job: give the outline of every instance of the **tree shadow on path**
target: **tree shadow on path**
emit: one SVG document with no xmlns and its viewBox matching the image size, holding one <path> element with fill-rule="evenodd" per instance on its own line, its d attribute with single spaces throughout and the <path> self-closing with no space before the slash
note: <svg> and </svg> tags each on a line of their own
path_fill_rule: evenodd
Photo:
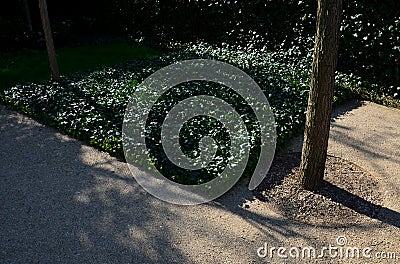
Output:
<svg viewBox="0 0 400 264">
<path fill-rule="evenodd" d="M 55 130 L 41 125 L 29 118 L 0 107 L 0 231 L 2 238 L 0 242 L 0 262 L 9 263 L 143 263 L 183 262 L 189 262 L 186 255 L 173 244 L 173 234 L 166 226 L 169 217 L 180 221 L 180 216 L 173 212 L 173 207 L 165 204 L 147 194 L 131 177 L 126 165 L 88 146 L 61 134 Z"/>
<path fill-rule="evenodd" d="M 400 213 L 385 207 L 378 205 L 372 203 L 362 198 L 332 184 L 326 181 L 324 181 L 325 187 L 326 188 L 318 193 L 330 199 L 335 202 L 339 203 L 355 211 L 360 214 L 367 216 L 370 218 L 379 220 L 387 224 L 400 228 Z M 325 192 L 325 189 L 330 190 Z M 332 195 L 333 192 L 336 195 Z"/>
</svg>

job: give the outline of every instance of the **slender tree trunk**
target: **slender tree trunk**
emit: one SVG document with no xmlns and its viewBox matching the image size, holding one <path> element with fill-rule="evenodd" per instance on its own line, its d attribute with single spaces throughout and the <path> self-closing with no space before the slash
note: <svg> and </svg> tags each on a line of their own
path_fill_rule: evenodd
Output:
<svg viewBox="0 0 400 264">
<path fill-rule="evenodd" d="M 310 90 L 307 113 L 302 153 L 301 170 L 301 181 L 304 188 L 310 190 L 316 190 L 322 185 L 324 174 L 326 160 L 330 126 L 330 121 L 332 109 L 332 105 L 335 71 L 337 63 L 338 53 L 339 30 L 342 7 L 342 0 L 318 0 L 317 25 L 317 31 L 315 39 L 314 54 L 312 68 Z"/>
<path fill-rule="evenodd" d="M 39 0 L 39 5 L 41 17 L 46 43 L 48 54 L 50 65 L 51 70 L 53 79 L 57 81 L 61 79 L 60 78 L 58 66 L 56 58 L 55 50 L 52 36 L 50 24 L 48 14 L 46 0 Z"/>
<path fill-rule="evenodd" d="M 24 15 L 26 28 L 28 35 L 32 35 L 33 31 L 32 22 L 30 14 L 30 10 L 29 8 L 28 1 L 26 0 L 22 0 Z"/>
</svg>

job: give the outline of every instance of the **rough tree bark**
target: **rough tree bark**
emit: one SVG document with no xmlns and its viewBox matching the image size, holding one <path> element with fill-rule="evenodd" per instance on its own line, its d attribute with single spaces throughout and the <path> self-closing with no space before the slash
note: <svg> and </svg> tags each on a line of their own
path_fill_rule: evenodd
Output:
<svg viewBox="0 0 400 264">
<path fill-rule="evenodd" d="M 57 62 L 56 57 L 54 45 L 52 36 L 50 24 L 48 14 L 46 0 L 39 0 L 39 4 L 40 12 L 46 43 L 47 50 L 53 79 L 57 81 L 61 80 L 60 79 L 59 71 Z"/>
<path fill-rule="evenodd" d="M 342 8 L 342 0 L 318 0 L 317 23 L 317 31 L 315 39 L 314 54 L 311 77 L 310 91 L 309 95 L 303 146 L 302 152 L 301 171 L 301 181 L 304 188 L 310 190 L 315 190 L 322 186 L 326 160 L 332 108 L 332 104 L 334 85 L 334 80 L 338 54 L 339 31 Z"/>
</svg>

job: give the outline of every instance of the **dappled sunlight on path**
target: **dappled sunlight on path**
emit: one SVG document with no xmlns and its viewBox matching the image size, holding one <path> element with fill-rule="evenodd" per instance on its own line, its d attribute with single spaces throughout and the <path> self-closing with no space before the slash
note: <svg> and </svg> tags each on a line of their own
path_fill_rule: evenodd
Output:
<svg viewBox="0 0 400 264">
<path fill-rule="evenodd" d="M 131 175 L 126 164 L 52 129 L 39 124 L 33 120 L 15 112 L 0 108 L 0 181 L 1 204 L 0 209 L 0 231 L 3 238 L 0 242 L 0 259 L 5 262 L 84 263 L 282 263 L 280 258 L 264 259 L 257 257 L 257 249 L 267 243 L 271 246 L 323 247 L 329 244 L 335 245 L 338 236 L 346 236 L 349 245 L 372 248 L 380 251 L 397 249 L 400 236 L 399 228 L 385 224 L 376 219 L 364 224 L 349 226 L 345 228 L 319 227 L 290 221 L 274 212 L 266 202 L 255 198 L 255 194 L 247 189 L 247 180 L 242 181 L 222 197 L 212 202 L 196 206 L 179 206 L 166 203 L 151 196 L 139 186 Z M 346 114 L 342 119 L 333 123 L 331 153 L 340 153 L 344 158 L 351 153 L 367 156 L 359 149 L 351 152 L 353 140 L 341 141 L 339 131 L 350 137 L 358 128 L 353 127 L 354 121 L 346 123 Z M 392 148 L 385 151 L 385 146 L 391 146 L 397 136 L 395 129 L 389 129 L 393 139 L 382 139 L 378 155 L 399 162 Z M 356 145 L 372 153 L 377 139 L 369 138 Z M 390 163 L 381 163 L 377 157 L 372 167 L 377 167 L 380 171 L 389 172 Z M 386 118 L 387 126 L 396 126 L 396 117 Z M 400 186 L 398 180 L 393 177 L 387 183 L 393 182 L 393 191 Z M 299 259 L 286 259 L 285 263 L 298 263 Z M 335 147 L 342 141 L 343 148 Z M 349 260 L 334 261 L 345 263 Z M 391 210 L 397 209 L 393 203 Z M 340 129 L 339 125 L 347 128 Z"/>
</svg>

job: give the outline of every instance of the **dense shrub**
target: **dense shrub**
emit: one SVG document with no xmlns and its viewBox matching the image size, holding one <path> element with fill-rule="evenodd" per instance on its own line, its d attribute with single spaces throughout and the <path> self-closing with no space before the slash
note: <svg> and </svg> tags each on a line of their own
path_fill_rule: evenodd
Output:
<svg viewBox="0 0 400 264">
<path fill-rule="evenodd" d="M 129 97 L 135 90 L 136 85 L 153 72 L 173 62 L 194 58 L 203 58 L 216 59 L 230 63 L 240 68 L 249 74 L 261 86 L 273 109 L 277 125 L 278 142 L 281 146 L 292 136 L 303 127 L 309 87 L 310 56 L 301 56 L 301 50 L 291 49 L 285 52 L 270 52 L 257 49 L 249 49 L 245 50 L 225 44 L 221 47 L 216 47 L 203 43 L 187 46 L 184 52 L 174 53 L 163 57 L 143 59 L 113 67 L 102 68 L 65 77 L 59 82 L 30 83 L 13 87 L 4 91 L 3 101 L 7 104 L 30 114 L 51 125 L 56 126 L 78 138 L 88 141 L 93 145 L 116 155 L 122 156 L 121 135 L 121 130 L 124 113 Z M 166 95 L 167 104 L 180 99 L 184 93 L 188 96 L 197 93 L 214 91 L 219 98 L 224 98 L 234 106 L 243 104 L 240 98 L 232 100 L 236 96 L 229 90 L 224 90 L 223 87 L 207 84 L 189 83 L 184 90 Z M 351 95 L 350 87 L 357 87 L 355 78 L 341 74 L 338 77 L 337 88 L 335 92 L 335 103 Z M 214 173 L 201 174 L 191 178 L 179 177 L 174 180 L 184 183 L 199 183 L 210 180 L 223 162 L 217 164 L 211 169 Z M 197 129 L 216 122 L 200 118 L 197 125 L 189 125 L 186 130 L 187 135 L 183 134 L 183 141 L 195 132 L 193 128 Z M 219 127 L 204 129 L 202 131 L 214 131 L 221 142 L 226 142 L 224 134 Z M 253 143 L 249 167 L 255 165 L 257 153 L 257 144 Z M 242 110 L 242 118 L 253 122 L 247 110 Z M 155 111 L 155 120 L 162 118 L 164 111 Z M 198 145 L 187 145 L 187 152 L 195 149 Z M 156 151 L 154 157 L 156 163 L 161 160 Z M 222 147 L 219 152 L 223 157 L 226 152 Z M 170 172 L 168 166 L 163 163 L 161 167 Z M 196 138 L 188 142 L 199 142 Z M 157 142 L 149 143 L 157 147 Z M 247 130 L 253 130 L 251 125 Z"/>
<path fill-rule="evenodd" d="M 318 1 L 287 0 L 217 1 L 162 0 L 147 0 L 143 1 L 127 0 L 97 1 L 91 0 L 80 2 L 73 0 L 65 2 L 48 1 L 50 16 L 57 46 L 69 43 L 74 40 L 78 42 L 90 35 L 129 35 L 133 40 L 146 41 L 150 44 L 165 44 L 172 41 L 186 42 L 204 40 L 209 43 L 218 44 L 224 42 L 232 45 L 249 46 L 261 48 L 266 47 L 271 51 L 295 47 L 300 50 L 308 51 L 312 48 L 315 29 L 315 17 Z M 377 1 L 373 0 L 362 0 L 358 1 L 343 1 L 343 19 L 341 33 L 338 70 L 362 77 L 365 88 L 363 94 L 377 94 L 367 96 L 371 98 L 390 96 L 399 99 L 400 66 L 400 1 L 390 0 Z M 38 34 L 26 35 L 22 10 L 20 1 L 10 1 L 0 12 L 0 27 L 3 33 L 0 37 L 0 47 L 5 46 L 14 48 L 22 46 L 27 42 L 43 47 L 43 38 Z M 34 32 L 42 31 L 36 0 L 28 0 Z"/>
<path fill-rule="evenodd" d="M 273 108 L 277 125 L 278 143 L 283 145 L 296 133 L 303 128 L 308 95 L 315 23 L 316 2 L 285 0 L 259 1 L 152 1 L 115 0 L 96 2 L 96 8 L 90 8 L 95 3 L 87 0 L 79 12 L 70 17 L 64 14 L 57 19 L 54 25 L 56 41 L 68 38 L 70 32 L 86 33 L 129 34 L 133 40 L 147 41 L 152 40 L 180 51 L 158 58 L 150 58 L 64 77 L 59 83 L 48 82 L 19 85 L 5 91 L 3 101 L 69 133 L 113 154 L 122 155 L 121 136 L 122 121 L 128 98 L 135 90 L 136 85 L 153 72 L 175 61 L 194 58 L 208 58 L 227 62 L 240 68 L 250 75 L 260 86 Z M 400 105 L 399 93 L 400 25 L 398 2 L 390 0 L 382 2 L 378 8 L 372 0 L 345 2 L 341 33 L 339 63 L 334 100 L 337 103 L 356 94 L 385 103 Z M 200 118 L 185 128 L 182 137 L 188 154 L 197 148 L 199 137 L 189 140 L 189 134 L 203 135 L 211 130 L 220 142 L 226 142 L 226 136 L 215 120 Z M 170 105 L 184 94 L 188 95 L 212 91 L 224 99 L 236 98 L 232 92 L 211 84 L 191 83 L 184 90 L 166 95 L 163 102 Z M 200 183 L 214 177 L 215 173 L 202 173 L 191 177 L 178 176 L 174 180 L 184 183 Z M 163 171 L 171 171 L 170 165 L 163 162 L 165 158 L 157 148 L 159 142 L 148 140 L 155 149 L 153 159 Z M 161 123 L 166 108 L 161 107 L 155 112 L 154 123 Z M 253 142 L 249 167 L 253 166 L 257 153 L 257 144 Z M 226 149 L 220 147 L 218 154 L 226 160 Z M 241 116 L 254 123 L 246 109 Z M 221 164 L 213 164 L 211 170 L 218 172 Z M 50 11 L 57 15 L 57 7 L 50 5 Z M 229 103 L 242 105 L 239 97 Z M 216 126 L 207 129 L 211 123 Z"/>
<path fill-rule="evenodd" d="M 385 1 L 375 4 L 371 1 L 349 1 L 345 10 L 342 26 L 342 35 L 340 45 L 339 69 L 346 72 L 351 72 L 361 77 L 364 81 L 364 85 L 371 94 L 377 94 L 381 97 L 387 96 L 399 98 L 400 80 L 400 2 L 396 1 Z"/>
</svg>

